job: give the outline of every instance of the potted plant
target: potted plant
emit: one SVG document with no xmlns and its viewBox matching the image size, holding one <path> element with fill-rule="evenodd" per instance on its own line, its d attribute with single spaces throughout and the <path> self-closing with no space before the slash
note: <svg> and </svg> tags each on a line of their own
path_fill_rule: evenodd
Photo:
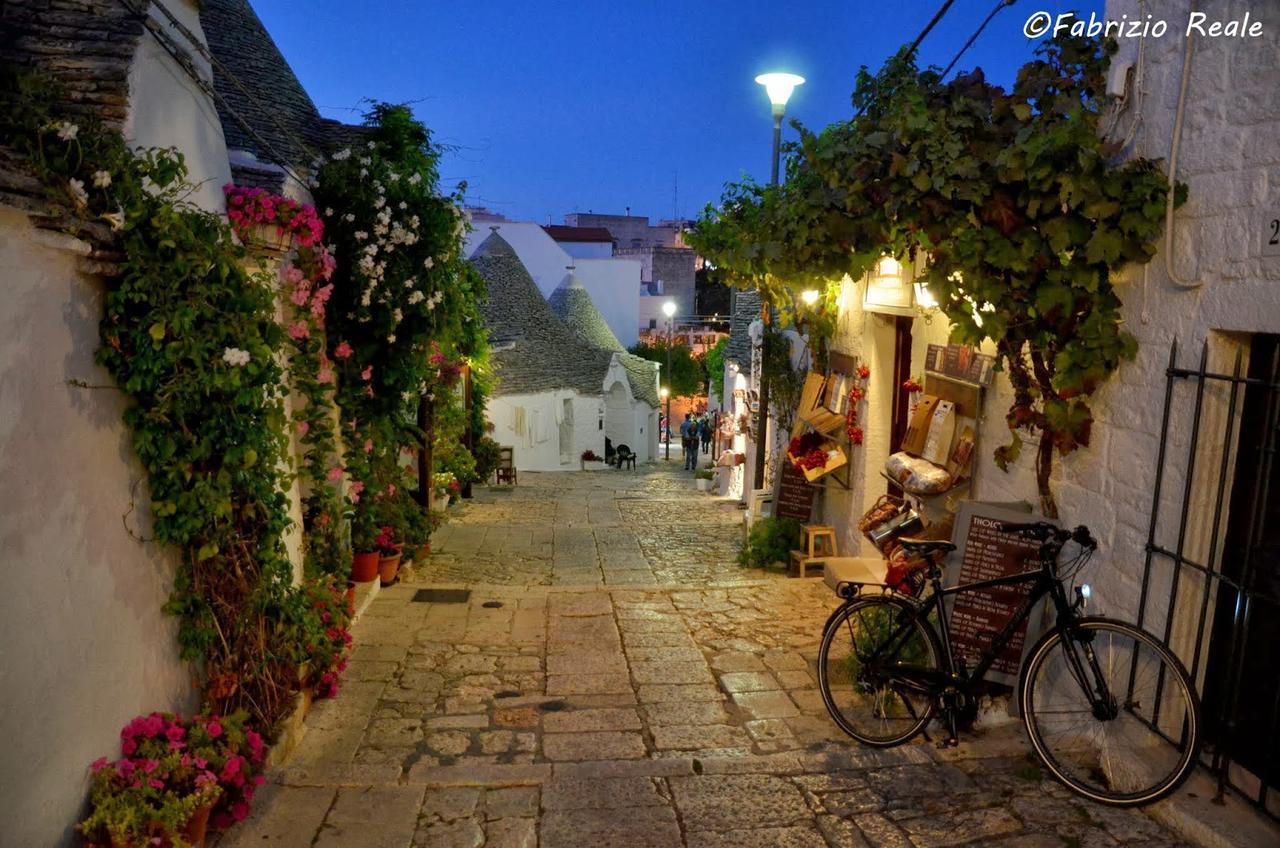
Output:
<svg viewBox="0 0 1280 848">
<path fill-rule="evenodd" d="M 246 714 L 242 711 L 226 717 L 198 715 L 188 719 L 167 712 L 136 717 L 121 732 L 121 758 L 111 763 L 104 756 L 92 764 L 91 814 L 79 825 L 82 833 L 90 843 L 115 848 L 168 845 L 178 848 L 203 845 L 207 827 L 223 828 L 248 816 L 256 788 L 264 782 L 260 773 L 266 750 L 262 737 L 245 724 Z"/>
<path fill-rule="evenodd" d="M 602 470 L 605 466 L 604 459 L 598 455 L 591 449 L 588 449 L 583 451 L 580 457 L 581 469 L 587 471 Z"/>
<path fill-rule="evenodd" d="M 372 581 L 378 576 L 379 554 L 376 542 L 380 529 L 371 508 L 367 506 L 355 510 L 352 517 L 352 535 L 353 561 L 351 573 L 351 580 L 357 583 L 364 583 Z"/>
<path fill-rule="evenodd" d="M 695 485 L 698 491 L 706 492 L 710 491 L 714 474 L 711 469 L 704 468 L 695 471 Z"/>
<path fill-rule="evenodd" d="M 378 571 L 382 586 L 389 586 L 395 582 L 402 556 L 403 545 L 396 542 L 392 525 L 384 525 L 375 540 L 379 556 L 378 565 Z"/>
</svg>

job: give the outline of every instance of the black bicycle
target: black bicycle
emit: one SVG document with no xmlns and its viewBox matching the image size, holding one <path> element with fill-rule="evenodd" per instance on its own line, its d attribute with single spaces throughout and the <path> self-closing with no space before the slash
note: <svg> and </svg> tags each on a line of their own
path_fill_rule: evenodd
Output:
<svg viewBox="0 0 1280 848">
<path fill-rule="evenodd" d="M 939 745 L 954 745 L 964 712 L 973 710 L 980 682 L 1043 598 L 1051 598 L 1057 620 L 1029 652 L 1021 668 L 1017 696 L 1024 724 L 1035 750 L 1050 772 L 1067 787 L 1098 802 L 1119 806 L 1136 806 L 1156 801 L 1173 791 L 1195 767 L 1200 747 L 1200 704 L 1183 665 L 1161 641 L 1127 622 L 1083 615 L 1089 587 L 1076 587 L 1072 598 L 1065 587 L 1098 547 L 1086 527 L 1064 530 L 1048 523 L 1002 524 L 1002 529 L 1039 542 L 1039 555 L 1028 559 L 1029 571 L 944 589 L 941 562 L 955 546 L 942 540 L 900 540 L 909 557 L 925 561 L 921 580 L 932 589 L 922 600 L 896 591 L 868 596 L 861 584 L 842 584 L 838 591 L 846 600 L 826 621 L 818 663 L 820 688 L 829 713 L 840 728 L 866 746 L 889 747 L 908 742 L 938 714 L 948 733 Z M 943 600 L 955 594 L 1030 583 L 1030 591 L 1014 615 L 970 670 L 954 656 Z M 1074 553 L 1063 558 L 1068 543 L 1074 543 Z"/>
</svg>

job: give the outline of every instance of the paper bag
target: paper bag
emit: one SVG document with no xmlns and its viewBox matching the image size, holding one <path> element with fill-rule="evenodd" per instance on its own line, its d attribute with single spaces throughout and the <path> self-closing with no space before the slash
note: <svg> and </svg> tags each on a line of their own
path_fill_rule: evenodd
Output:
<svg viewBox="0 0 1280 848">
<path fill-rule="evenodd" d="M 940 400 L 935 408 L 930 424 L 923 451 L 919 453 L 921 457 L 939 466 L 945 466 L 950 455 L 952 438 L 955 430 L 955 404 L 948 400 Z"/>
<path fill-rule="evenodd" d="M 939 402 L 939 397 L 925 394 L 915 408 L 902 442 L 901 450 L 916 456 L 920 456 L 924 449 L 930 425 L 936 408 Z"/>
</svg>

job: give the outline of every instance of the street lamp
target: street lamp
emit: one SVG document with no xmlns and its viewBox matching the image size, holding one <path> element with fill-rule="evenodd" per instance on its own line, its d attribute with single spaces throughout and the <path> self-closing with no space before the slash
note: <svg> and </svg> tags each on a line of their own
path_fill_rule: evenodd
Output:
<svg viewBox="0 0 1280 848">
<path fill-rule="evenodd" d="M 776 72 L 758 75 L 754 80 L 764 87 L 771 103 L 773 122 L 771 169 L 771 186 L 778 183 L 782 121 L 787 103 L 795 88 L 805 82 L 804 78 L 794 74 Z M 753 478 L 753 488 L 762 489 L 764 484 L 764 468 L 768 458 L 767 433 L 769 398 L 768 384 L 761 373 L 760 386 L 756 460 Z M 762 319 L 767 325 L 769 318 L 767 307 L 762 310 Z"/>
<path fill-rule="evenodd" d="M 669 386 L 673 383 L 672 370 L 673 321 L 677 306 L 673 300 L 668 300 L 662 306 L 662 310 L 667 319 L 668 329 L 666 351 L 668 382 Z M 670 457 L 671 429 L 672 422 L 670 412 L 670 390 L 665 387 L 662 391 L 666 403 L 667 437 L 665 460 L 669 461 Z"/>
<path fill-rule="evenodd" d="M 781 128 L 786 104 L 795 88 L 805 82 L 804 78 L 790 73 L 765 73 L 756 77 L 754 81 L 764 86 L 771 103 L 774 122 L 773 131 L 773 147 L 771 184 L 776 184 L 778 180 Z"/>
</svg>

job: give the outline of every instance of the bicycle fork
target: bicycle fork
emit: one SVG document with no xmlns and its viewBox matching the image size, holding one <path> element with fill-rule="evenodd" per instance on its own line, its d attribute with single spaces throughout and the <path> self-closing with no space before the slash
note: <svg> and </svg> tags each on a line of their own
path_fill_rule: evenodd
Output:
<svg viewBox="0 0 1280 848">
<path fill-rule="evenodd" d="M 1073 626 L 1069 625 L 1064 628 L 1063 636 L 1064 648 L 1067 655 L 1070 672 L 1084 692 L 1090 703 L 1094 717 L 1101 721 L 1113 720 L 1118 716 L 1119 710 L 1116 698 L 1109 688 L 1109 683 L 1102 671 L 1093 648 L 1091 635 L 1080 633 L 1078 637 Z M 1089 679 L 1091 675 L 1095 683 L 1091 685 Z M 1083 662 L 1080 656 L 1080 650 L 1084 655 Z"/>
</svg>

